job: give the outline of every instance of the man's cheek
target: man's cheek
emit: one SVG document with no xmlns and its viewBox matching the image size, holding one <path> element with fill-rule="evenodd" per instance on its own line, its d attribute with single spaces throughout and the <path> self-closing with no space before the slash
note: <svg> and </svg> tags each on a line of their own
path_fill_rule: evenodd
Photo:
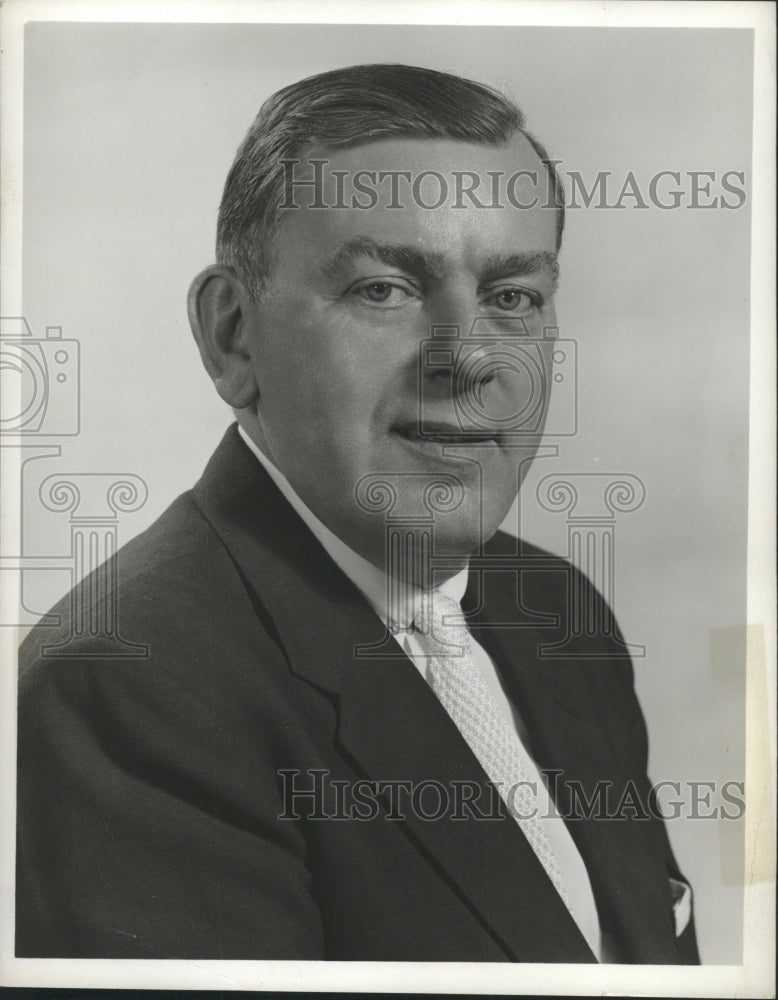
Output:
<svg viewBox="0 0 778 1000">
<path fill-rule="evenodd" d="M 486 465 L 483 470 L 482 477 L 482 499 L 484 515 L 492 517 L 497 516 L 503 518 L 513 502 L 518 491 L 518 469 L 514 468 L 507 469 L 502 465 L 496 465 L 492 467 Z"/>
</svg>

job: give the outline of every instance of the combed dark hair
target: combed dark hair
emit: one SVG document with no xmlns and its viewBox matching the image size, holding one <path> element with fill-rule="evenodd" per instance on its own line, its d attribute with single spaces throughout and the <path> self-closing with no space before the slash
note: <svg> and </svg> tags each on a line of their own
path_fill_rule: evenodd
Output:
<svg viewBox="0 0 778 1000">
<path fill-rule="evenodd" d="M 505 146 L 518 131 L 524 134 L 548 169 L 557 211 L 557 245 L 561 242 L 564 219 L 564 197 L 557 173 L 543 146 L 526 130 L 522 111 L 510 100 L 493 88 L 458 76 L 429 69 L 398 64 L 367 64 L 338 69 L 306 78 L 278 91 L 263 104 L 239 149 L 227 178 L 218 215 L 216 261 L 233 267 L 256 298 L 269 271 L 269 242 L 278 221 L 285 191 L 283 161 L 296 158 L 308 146 L 347 147 L 388 137 L 455 139 L 488 146 Z"/>
</svg>

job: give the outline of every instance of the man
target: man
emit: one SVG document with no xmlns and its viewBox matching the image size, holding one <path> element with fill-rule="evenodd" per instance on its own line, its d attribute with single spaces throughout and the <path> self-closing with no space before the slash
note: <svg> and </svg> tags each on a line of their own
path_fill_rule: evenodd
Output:
<svg viewBox="0 0 778 1000">
<path fill-rule="evenodd" d="M 366 66 L 334 71 L 291 86 L 266 102 L 237 154 L 221 202 L 216 263 L 192 282 L 188 313 L 204 364 L 236 419 L 197 485 L 119 554 L 119 587 L 102 600 L 116 602 L 123 638 L 148 648 L 146 659 L 111 659 L 85 638 L 77 656 L 59 660 L 50 652 L 71 630 L 74 602 L 62 602 L 62 630 L 36 629 L 23 645 L 20 712 L 17 952 L 18 956 L 561 962 L 697 962 L 689 890 L 677 868 L 646 777 L 647 741 L 626 650 L 599 595 L 566 563 L 498 532 L 538 446 L 551 378 L 555 294 L 563 205 L 553 166 L 512 103 L 480 84 L 412 66 Z M 574 658 L 561 653 L 576 593 L 593 622 Z"/>
</svg>

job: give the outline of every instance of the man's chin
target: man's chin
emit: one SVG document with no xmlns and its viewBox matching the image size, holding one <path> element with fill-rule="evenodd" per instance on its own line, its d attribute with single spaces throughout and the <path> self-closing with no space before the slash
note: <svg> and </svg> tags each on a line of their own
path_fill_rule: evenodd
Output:
<svg viewBox="0 0 778 1000">
<path fill-rule="evenodd" d="M 435 522 L 434 545 L 434 555 L 449 558 L 461 557 L 465 560 L 480 551 L 484 543 L 488 541 L 499 528 L 500 521 L 487 521 L 483 519 L 474 520 L 441 518 Z"/>
<path fill-rule="evenodd" d="M 507 490 L 504 478 L 493 491 L 482 491 L 481 484 L 468 484 L 454 474 L 431 476 L 425 474 L 402 472 L 364 476 L 356 490 L 358 518 L 343 526 L 345 530 L 341 537 L 358 552 L 391 575 L 409 582 L 438 578 L 449 570 L 451 575 L 466 565 L 471 556 L 481 551 L 484 544 L 495 534 L 510 508 L 515 495 L 515 487 Z"/>
</svg>

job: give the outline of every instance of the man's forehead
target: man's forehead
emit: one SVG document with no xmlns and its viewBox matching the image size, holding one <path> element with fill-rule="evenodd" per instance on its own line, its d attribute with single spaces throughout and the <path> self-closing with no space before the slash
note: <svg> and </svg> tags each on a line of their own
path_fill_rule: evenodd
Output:
<svg viewBox="0 0 778 1000">
<path fill-rule="evenodd" d="M 558 209 L 547 169 L 525 135 L 517 133 L 505 146 L 482 146 L 450 139 L 383 139 L 347 149 L 310 148 L 303 160 L 287 161 L 278 229 L 274 235 L 275 250 L 292 256 L 299 266 L 330 277 L 360 257 L 369 257 L 431 280 L 454 272 L 475 274 L 483 281 L 493 276 L 543 273 L 554 285 L 557 279 Z"/>
<path fill-rule="evenodd" d="M 524 169 L 540 171 L 545 169 L 539 155 L 525 134 L 517 130 L 504 144 L 490 145 L 449 137 L 394 136 L 371 139 L 344 147 L 335 147 L 318 144 L 302 148 L 296 155 L 301 176 L 306 170 L 308 179 L 312 178 L 317 170 L 317 161 L 325 160 L 332 171 L 347 167 L 379 171 L 386 170 L 443 169 L 460 172 L 496 170 L 518 171 Z"/>
<path fill-rule="evenodd" d="M 504 244 L 519 234 L 520 249 L 555 250 L 558 206 L 548 170 L 524 134 L 518 133 L 504 146 L 483 146 L 451 139 L 386 138 L 343 149 L 312 147 L 298 158 L 284 161 L 283 192 L 278 219 L 288 221 L 290 215 L 299 214 L 296 221 L 316 230 L 325 229 L 332 241 L 375 231 L 398 242 L 408 242 L 413 232 L 416 238 L 458 228 L 454 216 L 460 216 L 461 230 L 475 227 L 482 240 L 497 240 L 497 249 L 504 254 L 514 249 Z"/>
</svg>

